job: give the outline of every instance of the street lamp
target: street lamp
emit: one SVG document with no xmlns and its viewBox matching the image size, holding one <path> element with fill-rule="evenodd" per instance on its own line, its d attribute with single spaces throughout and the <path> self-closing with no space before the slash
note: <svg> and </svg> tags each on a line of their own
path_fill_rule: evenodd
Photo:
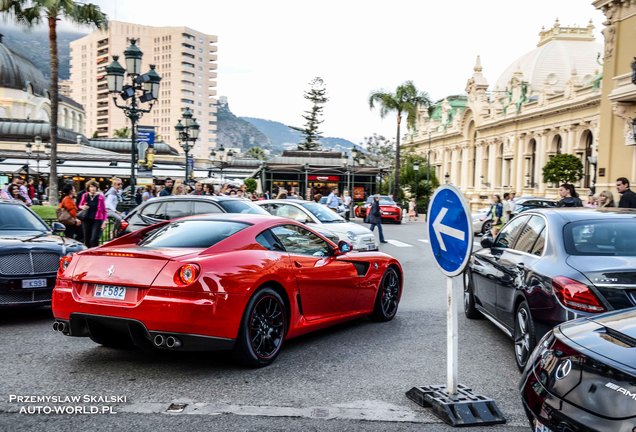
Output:
<svg viewBox="0 0 636 432">
<path fill-rule="evenodd" d="M 234 152 L 230 149 L 226 150 L 222 144 L 217 150 L 211 148 L 209 159 L 211 164 L 219 167 L 220 171 L 220 177 L 222 183 L 223 181 L 223 169 L 227 166 L 229 166 L 234 156 Z"/>
<path fill-rule="evenodd" d="M 444 177 L 445 181 L 445 184 L 449 184 L 450 182 L 450 174 L 447 172 Z"/>
<path fill-rule="evenodd" d="M 185 182 L 187 183 L 192 175 L 189 171 L 190 163 L 189 153 L 194 147 L 195 143 L 199 136 L 200 125 L 197 122 L 195 118 L 193 118 L 193 112 L 188 108 L 184 108 L 182 115 L 182 119 L 179 119 L 175 129 L 177 133 L 177 139 L 180 143 L 181 148 L 184 150 L 186 159 L 185 172 Z"/>
<path fill-rule="evenodd" d="M 419 160 L 415 160 L 413 163 L 413 168 L 415 175 L 415 195 L 417 198 L 418 194 L 418 184 L 419 164 Z"/>
<path fill-rule="evenodd" d="M 143 52 L 137 46 L 137 39 L 131 38 L 130 45 L 124 52 L 126 69 L 118 62 L 119 56 L 113 56 L 113 62 L 105 68 L 109 93 L 117 94 L 125 101 L 130 100 L 129 104 L 120 105 L 117 101 L 117 96 L 113 95 L 113 101 L 116 107 L 122 109 L 125 115 L 131 121 L 131 148 L 130 201 L 134 201 L 135 189 L 135 168 L 137 160 L 136 125 L 143 114 L 150 112 L 154 105 L 154 101 L 158 99 L 161 78 L 155 70 L 155 65 L 150 65 L 150 70 L 144 74 L 141 74 Z M 124 86 L 124 76 L 125 72 L 132 83 Z M 150 103 L 147 109 L 141 108 L 141 103 Z"/>
<path fill-rule="evenodd" d="M 33 143 L 26 143 L 27 163 L 27 178 L 30 170 L 29 161 L 33 153 L 33 149 L 35 150 L 35 154 L 37 166 L 38 179 L 38 183 L 41 177 L 39 169 L 40 156 L 42 146 L 44 149 L 44 153 L 47 159 L 49 157 L 51 147 L 49 142 L 43 145 L 41 136 L 36 136 Z"/>
</svg>

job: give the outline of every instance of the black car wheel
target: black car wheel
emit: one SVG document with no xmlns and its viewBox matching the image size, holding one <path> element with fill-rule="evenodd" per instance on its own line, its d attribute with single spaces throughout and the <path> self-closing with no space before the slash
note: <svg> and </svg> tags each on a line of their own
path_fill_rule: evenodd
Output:
<svg viewBox="0 0 636 432">
<path fill-rule="evenodd" d="M 373 311 L 371 317 L 374 321 L 383 322 L 392 320 L 397 312 L 400 296 L 400 281 L 398 273 L 393 267 L 389 267 L 384 274 L 379 287 Z"/>
<path fill-rule="evenodd" d="M 536 344 L 536 337 L 534 324 L 527 302 L 523 301 L 518 307 L 515 316 L 515 329 L 514 334 L 515 356 L 517 365 L 520 370 L 524 369 L 533 350 Z"/>
<path fill-rule="evenodd" d="M 482 226 L 481 233 L 483 236 L 491 231 L 492 224 L 492 221 L 490 220 L 487 221 L 486 220 Z"/>
<path fill-rule="evenodd" d="M 470 275 L 468 270 L 466 270 L 463 275 L 464 283 L 464 308 L 465 316 L 470 319 L 479 319 L 483 317 L 481 313 L 475 308 L 475 304 L 474 291 L 472 280 L 472 276 Z"/>
<path fill-rule="evenodd" d="M 278 355 L 282 347 L 287 323 L 286 310 L 284 302 L 279 294 L 271 288 L 262 288 L 249 301 L 242 320 L 235 353 L 239 361 L 250 367 L 262 367 L 271 364 Z"/>
</svg>

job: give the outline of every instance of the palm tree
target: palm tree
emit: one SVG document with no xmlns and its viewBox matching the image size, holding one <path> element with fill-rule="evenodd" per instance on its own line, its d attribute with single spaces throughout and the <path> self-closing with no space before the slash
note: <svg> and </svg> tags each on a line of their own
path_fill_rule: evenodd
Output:
<svg viewBox="0 0 636 432">
<path fill-rule="evenodd" d="M 396 149 L 395 160 L 395 179 L 393 187 L 393 194 L 395 199 L 399 198 L 400 148 L 400 127 L 403 115 L 407 115 L 407 127 L 414 128 L 417 116 L 418 109 L 419 105 L 428 108 L 432 103 L 427 93 L 418 91 L 413 82 L 409 80 L 398 86 L 395 93 L 392 93 L 382 90 L 372 92 L 369 98 L 369 104 L 371 109 L 375 108 L 376 102 L 380 107 L 380 115 L 383 119 L 388 114 L 396 111 L 397 117 Z"/>
<path fill-rule="evenodd" d="M 50 141 L 51 149 L 50 158 L 49 199 L 52 205 L 57 205 L 58 199 L 57 152 L 58 118 L 59 93 L 58 95 L 59 65 L 57 38 L 57 22 L 62 19 L 78 24 L 93 25 L 100 29 L 105 29 L 107 25 L 107 16 L 101 12 L 99 6 L 88 3 L 81 3 L 70 0 L 0 0 L 0 13 L 6 19 L 11 18 L 19 24 L 31 28 L 45 21 L 48 25 L 49 34 L 50 68 L 50 81 L 49 94 L 51 106 L 50 129 Z"/>
</svg>

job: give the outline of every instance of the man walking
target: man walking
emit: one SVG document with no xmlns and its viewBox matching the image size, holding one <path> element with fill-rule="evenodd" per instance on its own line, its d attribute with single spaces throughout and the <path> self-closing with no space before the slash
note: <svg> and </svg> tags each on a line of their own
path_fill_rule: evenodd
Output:
<svg viewBox="0 0 636 432">
<path fill-rule="evenodd" d="M 630 190 L 630 183 L 628 179 L 624 177 L 619 177 L 616 181 L 616 187 L 618 192 L 621 196 L 618 206 L 620 208 L 636 208 L 636 193 Z"/>
<path fill-rule="evenodd" d="M 380 196 L 375 194 L 371 207 L 367 210 L 369 211 L 368 218 L 370 225 L 370 230 L 373 232 L 376 226 L 378 227 L 379 237 L 380 243 L 388 243 L 384 238 L 383 233 L 381 213 L 381 210 L 379 202 Z"/>
<path fill-rule="evenodd" d="M 116 177 L 111 180 L 111 188 L 106 192 L 105 197 L 105 204 L 108 215 L 108 217 L 119 221 L 123 220 L 121 213 L 117 210 L 117 206 L 122 200 L 122 180 Z"/>
<path fill-rule="evenodd" d="M 167 177 L 164 184 L 164 188 L 160 192 L 159 196 L 168 196 L 172 195 L 173 185 L 173 180 L 169 177 Z"/>
<path fill-rule="evenodd" d="M 330 194 L 328 195 L 327 202 L 327 207 L 336 212 L 338 211 L 339 202 L 338 195 L 338 188 L 334 188 Z"/>
</svg>

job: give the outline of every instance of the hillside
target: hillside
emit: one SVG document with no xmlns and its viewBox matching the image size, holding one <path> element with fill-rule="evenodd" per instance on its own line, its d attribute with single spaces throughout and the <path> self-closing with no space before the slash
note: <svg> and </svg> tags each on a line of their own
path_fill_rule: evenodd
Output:
<svg viewBox="0 0 636 432">
<path fill-rule="evenodd" d="M 237 117 L 231 112 L 226 98 L 221 97 L 217 105 L 218 109 L 217 114 L 217 147 L 234 148 L 238 147 L 245 151 L 252 147 L 258 147 L 268 150 L 273 150 L 271 143 L 269 138 L 250 123 L 242 119 Z"/>
<path fill-rule="evenodd" d="M 28 31 L 24 29 L 7 27 L 0 30 L 4 36 L 2 43 L 12 50 L 17 52 L 28 59 L 33 62 L 36 66 L 46 77 L 50 77 L 50 61 L 48 32 L 40 30 Z M 72 32 L 60 31 L 58 34 L 58 46 L 60 66 L 60 80 L 67 80 L 69 77 L 70 51 L 70 42 L 85 36 L 85 34 Z"/>
<path fill-rule="evenodd" d="M 249 117 L 239 117 L 250 123 L 270 139 L 273 153 L 279 153 L 286 149 L 295 149 L 298 144 L 303 141 L 302 133 L 289 127 L 282 123 L 275 121 Z M 324 150 L 345 151 L 349 151 L 355 144 L 343 138 L 329 137 L 323 137 L 320 142 Z"/>
</svg>

